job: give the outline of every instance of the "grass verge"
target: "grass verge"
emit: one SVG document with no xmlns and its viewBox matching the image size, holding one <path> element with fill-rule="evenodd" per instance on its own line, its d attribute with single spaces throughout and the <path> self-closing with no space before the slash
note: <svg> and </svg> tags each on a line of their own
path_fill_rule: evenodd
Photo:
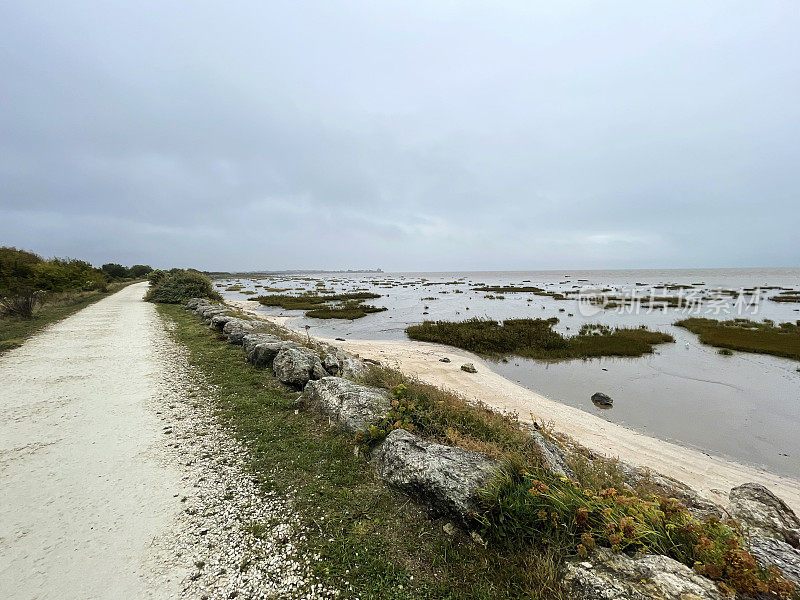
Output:
<svg viewBox="0 0 800 600">
<path fill-rule="evenodd" d="M 460 531 L 451 536 L 442 532 L 443 521 L 430 521 L 417 506 L 375 480 L 362 453 L 356 453 L 356 442 L 331 428 L 327 418 L 305 412 L 295 413 L 294 401 L 297 395 L 278 383 L 268 371 L 257 369 L 246 363 L 241 348 L 220 340 L 195 316 L 176 305 L 157 305 L 161 316 L 175 325 L 172 335 L 189 350 L 191 363 L 205 374 L 216 402 L 220 423 L 248 447 L 247 464 L 264 489 L 292 495 L 294 506 L 310 534 L 303 552 L 321 557 L 315 563 L 315 574 L 325 583 L 346 591 L 342 597 L 406 599 L 494 599 L 509 598 L 562 599 L 558 583 L 561 555 L 554 549 L 525 545 L 504 550 L 479 544 Z M 505 426 L 498 421 L 493 430 L 497 436 Z"/>
<path fill-rule="evenodd" d="M 552 329 L 559 319 L 508 319 L 502 322 L 491 320 L 475 319 L 457 322 L 441 321 L 425 321 L 421 325 L 409 326 L 406 331 L 410 339 L 447 344 L 485 355 L 501 355 L 510 354 L 539 359 L 566 359 L 611 356 L 637 357 L 653 352 L 654 345 L 675 341 L 669 334 L 642 329 L 620 328 L 612 329 L 605 326 L 586 324 L 575 336 L 565 336 Z"/>
<path fill-rule="evenodd" d="M 93 303 L 118 291 L 132 282 L 109 283 L 106 291 L 66 292 L 53 297 L 36 311 L 33 318 L 28 320 L 15 318 L 0 318 L 0 353 L 21 346 L 25 340 L 49 325 L 64 319 Z"/>
<path fill-rule="evenodd" d="M 683 327 L 696 334 L 702 343 L 721 348 L 746 352 L 766 354 L 800 360 L 800 321 L 794 324 L 788 322 L 777 325 L 771 321 L 756 322 L 747 319 L 721 320 L 702 318 L 689 318 L 675 323 L 676 326 Z"/>
</svg>

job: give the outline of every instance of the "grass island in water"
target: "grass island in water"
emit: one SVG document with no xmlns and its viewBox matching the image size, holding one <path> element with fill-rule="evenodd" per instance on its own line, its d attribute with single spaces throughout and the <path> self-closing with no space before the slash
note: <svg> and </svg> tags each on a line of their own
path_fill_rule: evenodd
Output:
<svg viewBox="0 0 800 600">
<path fill-rule="evenodd" d="M 287 310 L 301 310 L 306 311 L 304 316 L 322 319 L 346 319 L 351 320 L 360 318 L 372 313 L 381 312 L 388 309 L 363 304 L 363 300 L 379 298 L 381 295 L 368 292 L 358 292 L 354 293 L 334 294 L 325 295 L 309 293 L 298 295 L 271 294 L 258 296 L 256 300 L 264 306 L 279 306 Z"/>
<path fill-rule="evenodd" d="M 608 356 L 638 357 L 652 352 L 656 344 L 674 342 L 674 338 L 669 334 L 651 331 L 644 328 L 615 328 L 594 324 L 584 324 L 576 335 L 566 336 L 554 330 L 553 326 L 559 322 L 557 318 L 544 319 L 510 319 L 500 322 L 494 320 L 476 319 L 457 322 L 447 321 L 426 321 L 419 325 L 408 327 L 406 331 L 410 339 L 447 344 L 484 355 L 502 355 L 513 354 L 528 358 L 545 359 L 566 359 Z"/>
<path fill-rule="evenodd" d="M 760 322 L 745 319 L 721 320 L 702 318 L 688 318 L 675 323 L 676 326 L 683 327 L 698 335 L 701 343 L 720 348 L 772 355 L 800 360 L 800 320 L 793 324 L 788 322 L 777 325 L 771 320 Z"/>
</svg>

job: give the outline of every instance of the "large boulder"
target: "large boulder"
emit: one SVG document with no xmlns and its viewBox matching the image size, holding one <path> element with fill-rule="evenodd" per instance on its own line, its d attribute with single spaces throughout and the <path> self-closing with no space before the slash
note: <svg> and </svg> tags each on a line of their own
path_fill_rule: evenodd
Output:
<svg viewBox="0 0 800 600">
<path fill-rule="evenodd" d="M 247 355 L 259 344 L 281 342 L 282 340 L 278 337 L 274 335 L 261 332 L 254 333 L 248 333 L 243 336 L 242 343 L 243 350 Z"/>
<path fill-rule="evenodd" d="M 616 553 L 604 548 L 597 548 L 593 553 L 590 561 L 569 561 L 565 563 L 562 584 L 569 597 L 578 600 L 721 600 L 721 596 L 713 582 L 673 559 L 662 555 L 638 554 L 632 557 L 622 553 Z"/>
<path fill-rule="evenodd" d="M 340 362 L 335 353 L 329 352 L 322 358 L 322 363 L 324 368 L 330 373 L 335 375 L 339 373 L 340 367 Z"/>
<path fill-rule="evenodd" d="M 226 322 L 222 330 L 223 333 L 227 338 L 230 343 L 241 345 L 245 335 L 253 331 L 254 327 L 250 321 L 238 318 L 234 318 Z"/>
<path fill-rule="evenodd" d="M 796 548 L 800 548 L 800 521 L 794 512 L 779 498 L 764 486 L 756 483 L 746 483 L 732 489 L 729 494 L 730 504 L 729 511 L 733 517 L 741 522 L 751 533 L 759 533 L 785 541 Z"/>
<path fill-rule="evenodd" d="M 325 344 L 322 347 L 325 354 L 322 360 L 324 368 L 330 373 L 343 377 L 353 379 L 357 379 L 363 376 L 367 373 L 367 365 L 361 360 L 355 356 L 341 349 L 334 346 Z"/>
<path fill-rule="evenodd" d="M 206 320 L 210 320 L 214 316 L 223 314 L 227 314 L 231 311 L 219 305 L 212 304 L 208 305 L 202 305 L 196 310 L 196 314 L 197 314 Z"/>
<path fill-rule="evenodd" d="M 346 430 L 352 433 L 366 430 L 370 426 L 378 423 L 391 411 L 391 401 L 388 393 L 381 389 L 360 385 L 339 377 L 324 377 L 318 380 L 309 382 L 305 387 L 300 400 L 306 405 L 329 415 Z"/>
<path fill-rule="evenodd" d="M 186 303 L 185 308 L 188 310 L 196 310 L 199 306 L 203 305 L 207 305 L 211 303 L 209 299 L 203 298 L 192 298 Z"/>
<path fill-rule="evenodd" d="M 255 366 L 264 367 L 271 367 L 275 358 L 281 350 L 292 348 L 297 348 L 298 344 L 290 341 L 279 340 L 275 341 L 258 342 L 248 353 L 247 360 Z"/>
<path fill-rule="evenodd" d="M 789 544 L 779 539 L 758 535 L 752 535 L 749 540 L 749 551 L 759 564 L 766 567 L 774 566 L 780 569 L 784 578 L 800 588 L 800 552 Z"/>
<path fill-rule="evenodd" d="M 221 332 L 226 324 L 230 321 L 237 318 L 235 316 L 229 313 L 223 313 L 212 316 L 210 320 L 210 326 L 211 328 Z"/>
<path fill-rule="evenodd" d="M 366 374 L 368 369 L 367 365 L 357 358 L 348 356 L 340 360 L 340 365 L 339 374 L 344 377 L 355 379 L 362 377 Z"/>
<path fill-rule="evenodd" d="M 567 464 L 564 452 L 555 444 L 544 437 L 541 433 L 535 431 L 531 434 L 533 443 L 538 449 L 542 458 L 543 466 L 550 471 L 571 479 L 575 479 L 575 474 Z"/>
<path fill-rule="evenodd" d="M 450 516 L 468 524 L 469 515 L 476 510 L 478 492 L 488 481 L 499 466 L 497 462 L 483 454 L 443 445 L 425 440 L 402 429 L 396 429 L 389 434 L 373 453 L 372 462 L 377 474 L 382 480 L 406 493 L 420 503 L 426 505 L 434 516 Z"/>
<path fill-rule="evenodd" d="M 300 347 L 291 347 L 280 350 L 273 360 L 273 370 L 277 378 L 282 382 L 298 388 L 303 388 L 310 379 L 319 379 L 328 375 L 324 369 L 317 354 L 308 348 Z"/>
</svg>

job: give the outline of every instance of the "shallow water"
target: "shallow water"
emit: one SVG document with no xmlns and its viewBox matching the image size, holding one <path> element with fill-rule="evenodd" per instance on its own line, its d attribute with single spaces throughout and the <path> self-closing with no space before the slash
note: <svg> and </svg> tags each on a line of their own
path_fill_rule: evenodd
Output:
<svg viewBox="0 0 800 600">
<path fill-rule="evenodd" d="M 308 325 L 313 336 L 364 339 L 406 339 L 405 328 L 424 319 L 458 320 L 472 318 L 559 317 L 558 330 L 572 334 L 587 322 L 626 326 L 642 325 L 673 334 L 677 343 L 657 345 L 655 354 L 635 359 L 608 358 L 551 362 L 509 357 L 508 362 L 494 361 L 488 363 L 496 372 L 548 397 L 656 437 L 674 441 L 784 475 L 800 477 L 800 363 L 788 359 L 736 352 L 733 356 L 719 355 L 716 348 L 701 345 L 694 334 L 671 324 L 687 316 L 765 318 L 779 322 L 800 320 L 800 304 L 771 302 L 768 298 L 780 290 L 761 291 L 759 304 L 739 313 L 739 309 L 753 298 L 749 292 L 737 308 L 737 297 L 710 292 L 718 288 L 735 290 L 767 286 L 800 289 L 800 269 L 741 269 L 733 270 L 441 273 L 325 274 L 272 277 L 257 281 L 238 279 L 245 289 L 261 291 L 256 285 L 313 289 L 318 279 L 326 281 L 326 289 L 337 292 L 367 289 L 383 296 L 368 303 L 390 309 L 355 321 L 306 319 L 298 312 L 263 306 L 265 314 L 297 315 L 288 325 L 301 331 Z M 604 289 L 613 288 L 611 294 L 648 292 L 650 287 L 635 284 L 699 284 L 689 291 L 660 290 L 655 294 L 720 297 L 700 304 L 698 314 L 682 309 L 605 310 L 592 315 L 580 314 L 591 305 L 524 293 L 506 293 L 504 299 L 486 299 L 486 293 L 470 290 L 477 283 L 492 285 L 530 285 L 561 292 L 589 285 Z M 591 393 L 602 391 L 615 398 L 613 409 L 596 408 L 590 400 Z M 226 298 L 240 300 L 255 296 L 221 290 Z M 459 285 L 424 285 L 424 283 L 460 281 Z"/>
</svg>

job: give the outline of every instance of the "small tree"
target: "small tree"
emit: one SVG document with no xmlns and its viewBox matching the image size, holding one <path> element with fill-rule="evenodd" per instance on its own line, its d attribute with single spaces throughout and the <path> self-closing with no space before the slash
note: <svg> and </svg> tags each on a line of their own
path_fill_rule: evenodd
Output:
<svg viewBox="0 0 800 600">
<path fill-rule="evenodd" d="M 119 264 L 113 263 L 108 263 L 103 265 L 102 265 L 101 269 L 109 278 L 114 279 L 120 279 L 128 277 L 128 269 L 124 266 Z"/>
<path fill-rule="evenodd" d="M 148 265 L 132 265 L 128 271 L 130 277 L 138 279 L 148 276 L 149 273 L 153 271 L 152 267 Z"/>
</svg>

